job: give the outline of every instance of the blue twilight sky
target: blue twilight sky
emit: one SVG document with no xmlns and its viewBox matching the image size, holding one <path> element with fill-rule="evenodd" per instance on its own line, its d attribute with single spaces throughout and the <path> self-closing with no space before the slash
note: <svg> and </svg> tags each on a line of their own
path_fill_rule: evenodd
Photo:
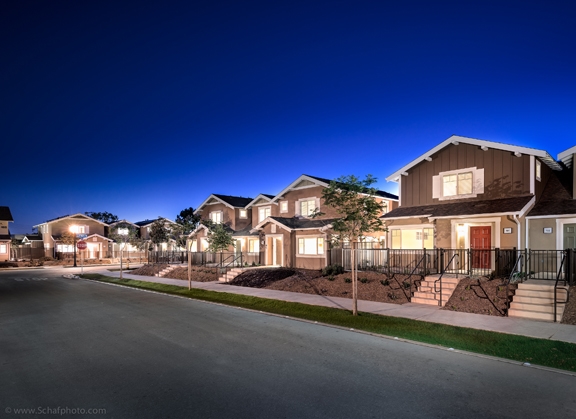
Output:
<svg viewBox="0 0 576 419">
<path fill-rule="evenodd" d="M 29 232 L 32 226 L 54 217 L 85 211 L 107 211 L 133 221 L 162 216 L 172 219 L 184 208 L 198 206 L 211 192 L 252 197 L 260 193 L 277 193 L 303 173 L 330 178 L 348 174 L 374 174 L 379 180 L 378 188 L 396 193 L 397 187 L 384 178 L 453 134 L 544 149 L 554 155 L 576 144 L 576 1 L 358 1 L 173 1 L 5 0 L 0 3 L 0 134 L 4 151 L 1 168 L 5 178 L 0 194 L 0 205 L 10 206 L 15 220 L 11 227 L 13 233 Z"/>
</svg>

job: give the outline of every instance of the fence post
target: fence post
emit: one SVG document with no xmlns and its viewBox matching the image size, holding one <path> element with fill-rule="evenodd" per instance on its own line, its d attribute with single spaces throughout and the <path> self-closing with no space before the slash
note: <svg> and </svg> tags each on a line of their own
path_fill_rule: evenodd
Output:
<svg viewBox="0 0 576 419">
<path fill-rule="evenodd" d="M 444 274 L 444 268 L 445 270 L 444 261 L 444 249 L 440 248 L 442 249 L 439 249 L 439 253 L 440 271 L 441 274 Z"/>
<path fill-rule="evenodd" d="M 572 267 L 573 253 L 573 249 L 566 249 L 565 273 L 565 283 L 571 285 L 572 285 Z"/>
<path fill-rule="evenodd" d="M 495 248 L 495 256 L 494 254 L 495 260 L 495 275 L 498 276 L 499 276 L 500 272 L 500 250 L 499 248 Z"/>
</svg>

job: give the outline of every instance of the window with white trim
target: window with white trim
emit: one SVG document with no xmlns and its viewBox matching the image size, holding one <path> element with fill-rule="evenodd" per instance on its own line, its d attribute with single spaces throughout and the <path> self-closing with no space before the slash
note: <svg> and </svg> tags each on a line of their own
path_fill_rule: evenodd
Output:
<svg viewBox="0 0 576 419">
<path fill-rule="evenodd" d="M 57 247 L 57 252 L 72 253 L 74 252 L 74 245 L 58 244 Z"/>
<path fill-rule="evenodd" d="M 222 223 L 223 215 L 222 211 L 215 211 L 210 213 L 210 219 L 213 223 L 218 224 Z"/>
<path fill-rule="evenodd" d="M 7 252 L 7 245 L 5 244 L 0 244 L 0 254 L 6 254 Z"/>
<path fill-rule="evenodd" d="M 261 222 L 271 215 L 271 207 L 269 206 L 265 207 L 260 207 L 258 210 L 259 218 L 259 222 Z"/>
<path fill-rule="evenodd" d="M 288 212 L 288 202 L 286 201 L 281 201 L 280 204 L 280 213 L 284 213 Z"/>
<path fill-rule="evenodd" d="M 316 208 L 316 200 L 317 199 L 313 198 L 312 199 L 308 199 L 299 201 L 300 211 L 300 215 L 307 217 L 313 214 Z"/>
<path fill-rule="evenodd" d="M 537 160 L 536 161 L 535 170 L 535 174 L 536 180 L 541 181 L 541 162 Z"/>
<path fill-rule="evenodd" d="M 257 239 L 249 239 L 248 244 L 248 252 L 251 253 L 257 253 L 260 251 L 259 246 L 259 240 Z"/>
<path fill-rule="evenodd" d="M 392 249 L 432 249 L 434 246 L 434 237 L 432 228 L 408 228 L 406 229 L 395 229 L 391 230 L 392 242 Z"/>
<path fill-rule="evenodd" d="M 239 212 L 239 218 L 244 219 L 248 218 L 247 217 L 247 210 L 243 209 L 240 209 Z"/>
<path fill-rule="evenodd" d="M 298 240 L 298 255 L 324 255 L 324 238 L 320 237 L 299 237 Z"/>
<path fill-rule="evenodd" d="M 479 169 L 474 167 L 470 168 L 460 169 L 447 172 L 442 172 L 433 177 L 432 194 L 433 198 L 441 200 L 458 199 L 475 197 L 479 194 L 484 193 L 484 169 Z"/>
</svg>

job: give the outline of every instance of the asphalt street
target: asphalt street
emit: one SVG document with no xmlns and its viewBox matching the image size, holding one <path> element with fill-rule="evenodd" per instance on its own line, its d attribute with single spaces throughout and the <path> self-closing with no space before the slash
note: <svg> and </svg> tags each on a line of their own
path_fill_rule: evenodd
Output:
<svg viewBox="0 0 576 419">
<path fill-rule="evenodd" d="M 0 417 L 44 417 L 57 409 L 84 409 L 84 415 L 68 415 L 76 417 L 133 418 L 447 418 L 576 418 L 576 376 L 430 347 L 238 309 L 83 280 L 61 278 L 71 270 L 0 271 Z M 19 409 L 36 409 L 36 413 L 18 413 Z M 89 409 L 105 409 L 94 415 L 86 413 Z"/>
</svg>

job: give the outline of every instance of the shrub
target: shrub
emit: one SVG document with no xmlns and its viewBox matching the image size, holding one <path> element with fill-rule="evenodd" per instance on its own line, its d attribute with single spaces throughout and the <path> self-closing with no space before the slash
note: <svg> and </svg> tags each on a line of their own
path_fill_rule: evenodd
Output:
<svg viewBox="0 0 576 419">
<path fill-rule="evenodd" d="M 335 279 L 336 278 L 332 275 L 331 275 L 326 278 L 326 279 L 330 281 L 334 281 Z"/>
<path fill-rule="evenodd" d="M 368 278 L 364 277 L 363 278 L 359 278 L 359 281 L 362 283 L 366 283 L 368 282 Z"/>
<path fill-rule="evenodd" d="M 403 285 L 405 289 L 407 289 L 411 287 L 411 283 L 407 281 L 403 281 Z"/>
<path fill-rule="evenodd" d="M 352 283 L 351 278 L 345 278 L 344 281 L 346 283 L 351 283 L 351 281 Z"/>
<path fill-rule="evenodd" d="M 388 279 L 384 279 L 386 280 L 381 280 L 380 283 L 384 286 L 389 286 L 390 283 Z"/>
<path fill-rule="evenodd" d="M 333 265 L 329 265 L 322 269 L 322 276 L 329 276 L 338 275 L 344 273 L 344 268 L 340 265 L 335 264 Z"/>
</svg>

